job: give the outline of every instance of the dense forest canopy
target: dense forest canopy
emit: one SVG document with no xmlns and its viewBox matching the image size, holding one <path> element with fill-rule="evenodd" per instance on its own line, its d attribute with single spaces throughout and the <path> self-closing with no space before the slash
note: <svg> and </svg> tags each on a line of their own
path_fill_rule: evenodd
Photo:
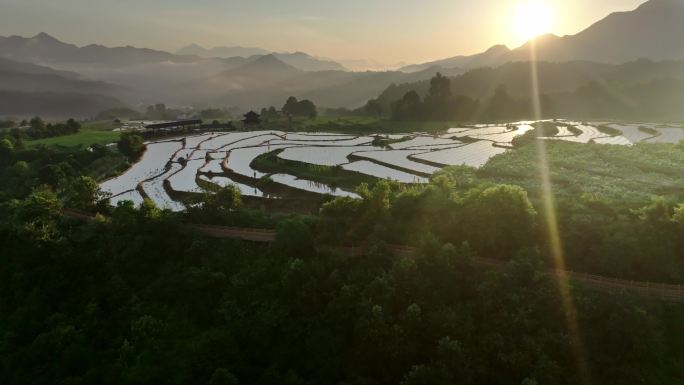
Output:
<svg viewBox="0 0 684 385">
<path fill-rule="evenodd" d="M 596 384 L 677 383 L 683 379 L 683 306 L 622 294 L 603 294 L 575 284 L 571 292 L 579 327 L 576 335 L 570 334 L 555 277 L 546 272 L 553 264 L 549 256 L 534 141 L 495 158 L 481 170 L 456 166 L 436 174 L 429 185 L 409 187 L 385 181 L 359 187 L 360 200 L 340 198 L 326 202 L 318 215 L 274 214 L 244 206 L 236 188 L 225 189 L 183 214 L 159 210 L 148 200 L 138 210 L 128 203 L 107 207 L 95 181 L 126 167 L 128 157 L 108 148 L 95 146 L 92 151 L 42 147 L 26 149 L 20 138 L 8 135 L 2 139 L 0 254 L 0 324 L 5 332 L 0 342 L 0 381 L 9 384 L 39 383 L 122 384 L 162 383 L 361 384 L 583 384 L 577 364 L 586 365 Z M 679 283 L 684 282 L 684 182 L 680 171 L 684 165 L 684 149 L 681 145 L 642 144 L 631 147 L 553 143 L 547 146 L 567 263 L 574 270 L 624 278 Z M 186 226 L 191 222 L 277 229 L 273 245 L 208 238 Z M 81 222 L 62 215 L 63 206 L 105 214 L 90 222 Z M 418 246 L 417 256 L 394 257 L 386 246 L 395 243 Z M 478 255 L 508 261 L 503 268 L 491 270 L 472 263 Z M 351 257 L 335 246 L 364 245 L 364 255 Z M 584 356 L 575 356 L 577 341 L 582 341 Z M 135 145 L 135 138 L 126 136 L 121 145 Z"/>
</svg>

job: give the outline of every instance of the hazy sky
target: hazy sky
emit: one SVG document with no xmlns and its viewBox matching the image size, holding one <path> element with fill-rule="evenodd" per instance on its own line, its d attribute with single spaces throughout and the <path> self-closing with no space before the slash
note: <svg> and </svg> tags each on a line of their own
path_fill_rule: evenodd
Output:
<svg viewBox="0 0 684 385">
<path fill-rule="evenodd" d="M 81 45 L 96 43 L 107 45 L 130 45 L 162 49 L 171 51 L 193 42 L 206 46 L 227 45 L 257 46 L 276 51 L 304 51 L 314 55 L 339 59 L 368 59 L 388 64 L 399 62 L 419 62 L 462 54 L 477 53 L 499 42 L 513 47 L 522 43 L 512 31 L 512 12 L 522 0 L 243 0 L 0 0 L 0 35 L 16 34 L 30 37 L 43 30 L 65 41 Z M 612 12 L 634 9 L 646 0 L 546 0 L 555 10 L 556 18 L 552 32 L 560 35 L 576 33 Z"/>
</svg>

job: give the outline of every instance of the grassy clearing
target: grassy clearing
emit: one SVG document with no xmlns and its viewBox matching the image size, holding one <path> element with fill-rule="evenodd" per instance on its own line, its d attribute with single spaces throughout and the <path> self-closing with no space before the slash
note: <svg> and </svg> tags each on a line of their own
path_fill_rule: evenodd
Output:
<svg viewBox="0 0 684 385">
<path fill-rule="evenodd" d="M 29 141 L 25 142 L 30 146 L 36 146 L 41 145 L 67 147 L 87 147 L 94 144 L 107 144 L 115 142 L 119 139 L 120 132 L 111 131 L 116 127 L 112 122 L 107 121 L 105 122 L 92 122 L 84 123 L 79 132 L 75 134 Z"/>
<path fill-rule="evenodd" d="M 569 198 L 581 196 L 592 197 L 622 205 L 632 205 L 639 207 L 650 202 L 652 196 L 662 196 L 674 201 L 679 201 L 684 198 L 684 147 L 678 145 L 641 143 L 631 147 L 624 146 L 574 143 L 559 141 L 546 141 L 546 149 L 554 190 L 559 198 Z M 523 147 L 496 157 L 491 160 L 482 168 L 477 171 L 477 175 L 482 181 L 520 185 L 528 191 L 531 197 L 538 197 L 541 191 L 539 161 L 537 149 L 533 142 Z"/>
</svg>

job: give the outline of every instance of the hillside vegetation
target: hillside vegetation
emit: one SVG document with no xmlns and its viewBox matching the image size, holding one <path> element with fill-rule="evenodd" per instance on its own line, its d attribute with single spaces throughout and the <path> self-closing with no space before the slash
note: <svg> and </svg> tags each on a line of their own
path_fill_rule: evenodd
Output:
<svg viewBox="0 0 684 385">
<path fill-rule="evenodd" d="M 537 65 L 540 96 L 543 104 L 541 113 L 545 117 L 577 119 L 622 119 L 668 121 L 683 121 L 684 117 L 680 106 L 684 101 L 684 62 L 656 62 L 641 60 L 636 62 L 615 66 L 584 62 L 550 63 L 541 62 Z M 496 68 L 479 68 L 449 79 L 450 83 L 449 89 L 452 95 L 471 99 L 460 103 L 460 107 L 477 101 L 479 108 L 459 120 L 466 121 L 485 121 L 521 118 L 535 118 L 531 102 L 533 97 L 530 64 L 525 62 L 506 64 Z M 432 81 L 424 80 L 417 82 L 389 86 L 375 101 L 384 115 L 388 115 L 393 111 L 392 106 L 413 91 L 421 98 L 428 97 Z M 488 114 L 488 107 L 496 101 L 496 95 L 503 87 L 509 96 L 507 103 L 514 112 L 502 116 Z"/>
</svg>

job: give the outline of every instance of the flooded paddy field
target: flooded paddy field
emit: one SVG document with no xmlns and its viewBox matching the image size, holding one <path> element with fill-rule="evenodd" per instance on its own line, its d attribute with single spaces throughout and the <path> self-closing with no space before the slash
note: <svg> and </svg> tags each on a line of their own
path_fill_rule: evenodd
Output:
<svg viewBox="0 0 684 385">
<path fill-rule="evenodd" d="M 515 122 L 507 124 L 480 125 L 455 127 L 433 135 L 420 132 L 391 135 L 369 135 L 359 136 L 335 133 L 284 132 L 276 130 L 243 132 L 215 132 L 145 143 L 147 148 L 140 160 L 121 175 L 103 182 L 101 186 L 103 191 L 110 194 L 112 205 L 128 199 L 138 206 L 146 198 L 155 202 L 158 207 L 176 211 L 185 210 L 184 203 L 173 198 L 184 195 L 209 193 L 217 188 L 234 185 L 246 196 L 262 199 L 277 199 L 279 195 L 266 192 L 260 188 L 265 177 L 271 183 L 293 192 L 359 198 L 355 192 L 284 172 L 264 172 L 252 167 L 255 159 L 275 152 L 277 159 L 310 168 L 361 174 L 371 178 L 394 180 L 406 184 L 429 183 L 429 177 L 443 167 L 461 165 L 480 167 L 499 154 L 515 150 L 513 146 L 514 139 L 533 130 L 534 122 Z M 555 134 L 541 139 L 569 141 L 578 143 L 629 146 L 638 143 L 676 143 L 684 138 L 684 127 L 657 124 L 601 123 L 559 121 Z"/>
</svg>

